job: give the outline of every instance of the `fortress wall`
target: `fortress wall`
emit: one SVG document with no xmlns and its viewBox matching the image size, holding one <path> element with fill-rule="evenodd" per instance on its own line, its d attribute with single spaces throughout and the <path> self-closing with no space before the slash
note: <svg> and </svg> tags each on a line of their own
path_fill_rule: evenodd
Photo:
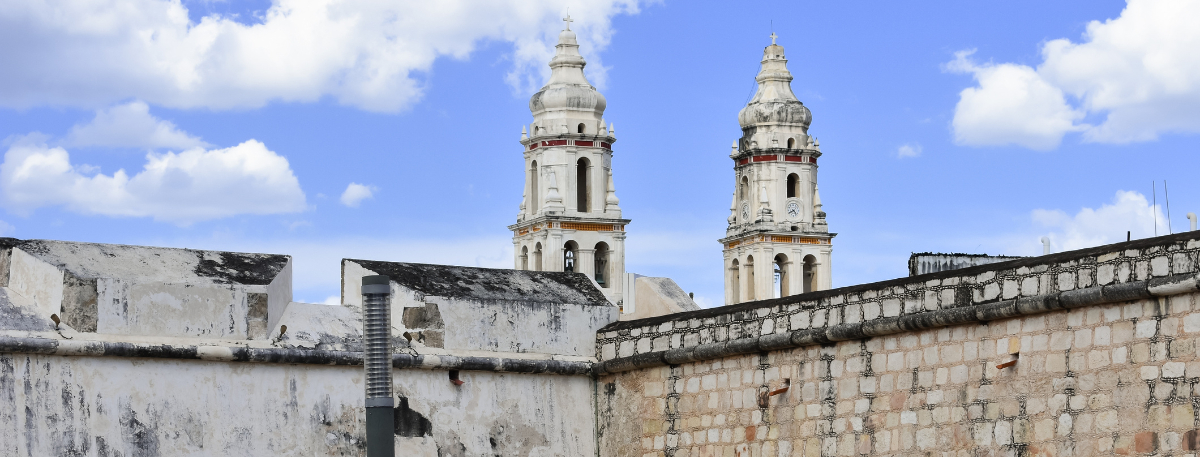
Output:
<svg viewBox="0 0 1200 457">
<path fill-rule="evenodd" d="M 1200 363 L 1196 339 L 1200 334 L 1200 306 L 1195 265 L 1200 237 L 1195 232 L 762 302 L 609 325 L 597 335 L 601 358 L 598 394 L 600 455 L 743 456 L 810 455 L 1194 455 L 1199 447 Z"/>
</svg>

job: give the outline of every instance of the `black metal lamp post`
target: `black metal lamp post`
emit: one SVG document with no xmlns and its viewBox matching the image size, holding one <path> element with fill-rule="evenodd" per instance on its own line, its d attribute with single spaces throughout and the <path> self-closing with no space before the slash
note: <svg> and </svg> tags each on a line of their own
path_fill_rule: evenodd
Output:
<svg viewBox="0 0 1200 457">
<path fill-rule="evenodd" d="M 364 362 L 366 378 L 365 392 L 367 457 L 394 457 L 394 400 L 392 396 L 392 380 L 390 305 L 390 291 L 389 278 L 383 275 L 362 277 L 362 283 Z"/>
</svg>

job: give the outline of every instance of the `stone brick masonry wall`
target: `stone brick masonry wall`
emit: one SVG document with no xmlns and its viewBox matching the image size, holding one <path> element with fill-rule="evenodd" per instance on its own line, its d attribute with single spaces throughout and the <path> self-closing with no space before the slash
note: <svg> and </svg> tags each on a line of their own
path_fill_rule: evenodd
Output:
<svg viewBox="0 0 1200 457">
<path fill-rule="evenodd" d="M 601 455 L 616 456 L 826 456 L 889 455 L 988 456 L 1195 455 L 1200 447 L 1200 347 L 1200 304 L 1195 271 L 1200 235 L 1184 234 L 876 284 L 654 319 L 616 323 L 597 336 L 602 358 L 598 397 Z"/>
</svg>

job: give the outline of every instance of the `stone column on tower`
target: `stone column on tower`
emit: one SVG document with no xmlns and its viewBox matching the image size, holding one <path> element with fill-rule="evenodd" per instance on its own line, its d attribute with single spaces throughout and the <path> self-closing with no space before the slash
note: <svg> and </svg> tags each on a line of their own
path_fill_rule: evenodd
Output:
<svg viewBox="0 0 1200 457">
<path fill-rule="evenodd" d="M 568 15 L 566 28 L 560 33 L 555 54 L 549 65 L 552 70 L 549 82 L 530 98 L 529 106 L 534 122 L 522 128 L 521 142 L 524 152 L 525 192 L 516 223 L 508 227 L 513 233 L 516 268 L 539 269 L 536 262 L 529 260 L 539 251 L 542 271 L 564 271 L 567 261 L 573 262 L 572 271 L 584 273 L 595 279 L 610 300 L 619 305 L 625 285 L 624 252 L 625 226 L 631 220 L 623 219 L 613 184 L 612 147 L 616 140 L 614 130 L 603 118 L 607 100 L 588 81 L 583 72 L 586 62 L 580 54 L 575 32 L 568 29 L 571 21 Z"/>
<path fill-rule="evenodd" d="M 726 305 L 827 289 L 832 287 L 830 263 L 834 233 L 830 233 L 817 191 L 817 163 L 822 154 L 819 144 L 809 133 L 812 113 L 795 96 L 791 88 L 792 75 L 787 69 L 783 46 L 776 44 L 777 35 L 771 33 L 772 44 L 765 48 L 760 71 L 756 78 L 758 85 L 755 95 L 739 114 L 742 136 L 734 145 L 730 157 L 734 162 L 734 195 L 726 236 L 719 241 L 723 244 L 726 297 Z"/>
</svg>

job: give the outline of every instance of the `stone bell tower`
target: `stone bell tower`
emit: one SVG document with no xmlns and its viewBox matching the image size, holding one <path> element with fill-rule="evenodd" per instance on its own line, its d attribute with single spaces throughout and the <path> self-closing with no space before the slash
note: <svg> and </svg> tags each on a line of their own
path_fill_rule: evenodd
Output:
<svg viewBox="0 0 1200 457">
<path fill-rule="evenodd" d="M 569 29 L 571 19 L 567 16 L 567 28 L 560 33 L 555 55 L 550 64 L 552 74 L 548 83 L 530 99 L 529 106 L 535 121 L 527 128 L 522 127 L 521 142 L 524 148 L 525 188 L 516 223 L 508 227 L 513 233 L 515 268 L 525 270 L 583 272 L 594 278 L 613 303 L 621 302 L 625 275 L 624 257 L 625 226 L 631 220 L 623 219 L 613 185 L 611 162 L 615 130 L 602 119 L 607 100 L 588 82 L 583 72 L 586 62 L 579 52 L 576 34 Z"/>
<path fill-rule="evenodd" d="M 783 48 L 775 43 L 776 35 L 772 34 L 772 44 L 765 48 L 761 69 L 756 78 L 758 89 L 752 100 L 738 114 L 743 136 L 733 145 L 730 157 L 734 163 L 734 192 L 726 237 L 720 240 L 724 248 L 726 305 L 831 288 L 830 265 L 833 233 L 829 233 L 817 186 L 818 159 L 822 154 L 817 140 L 808 134 L 812 113 L 793 94 L 790 84 L 793 78 L 787 68 Z"/>
</svg>

